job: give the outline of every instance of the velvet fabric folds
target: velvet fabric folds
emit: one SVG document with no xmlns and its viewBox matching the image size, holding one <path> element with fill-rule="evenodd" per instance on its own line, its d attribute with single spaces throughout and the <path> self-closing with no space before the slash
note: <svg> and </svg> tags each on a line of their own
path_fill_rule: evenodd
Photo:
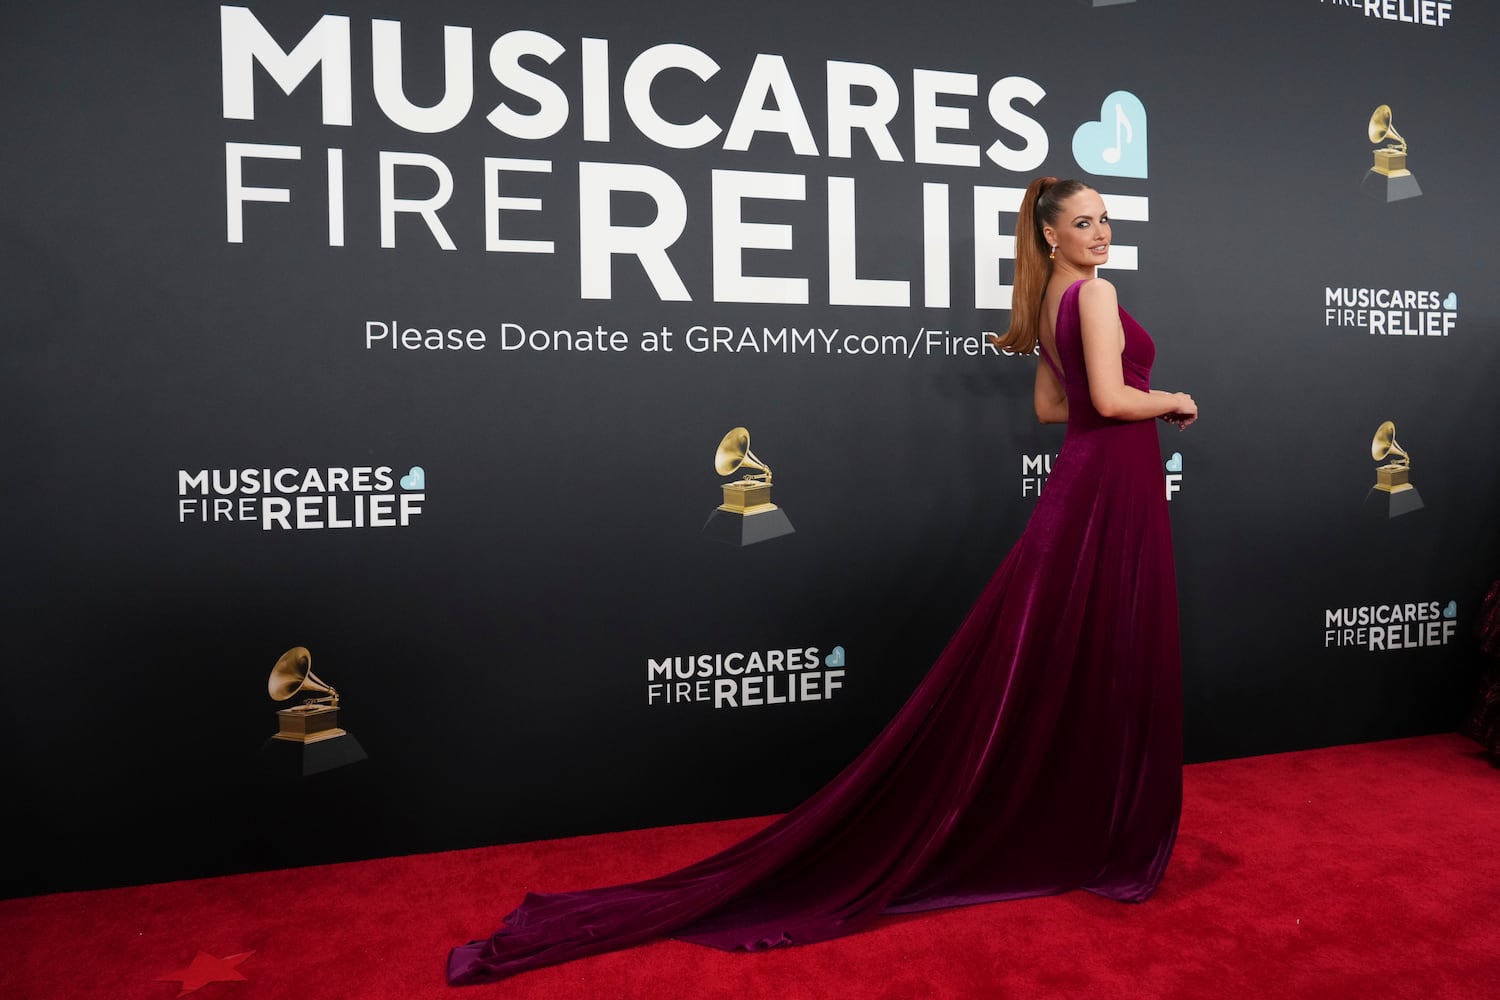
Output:
<svg viewBox="0 0 1500 1000">
<path fill-rule="evenodd" d="M 1181 693 L 1176 588 L 1161 455 L 1154 421 L 1125 422 L 1104 418 L 1089 404 L 1075 284 L 1064 293 L 1055 341 L 1070 407 L 1066 438 L 1027 527 L 915 693 L 871 745 L 824 788 L 772 825 L 719 854 L 653 880 L 581 891 L 528 895 L 492 936 L 452 949 L 447 974 L 452 984 L 478 983 L 664 936 L 728 949 L 759 949 L 825 940 L 857 931 L 883 915 L 1085 889 L 1120 901 L 1144 901 L 1160 882 L 1174 843 L 1181 804 Z M 1155 345 L 1123 308 L 1125 382 L 1147 390 Z"/>
<path fill-rule="evenodd" d="M 1500 756 L 1500 663 L 1496 661 L 1482 678 L 1479 699 L 1463 728 L 1463 732 L 1479 742 L 1492 754 Z M 1500 662 L 1500 580 L 1491 584 L 1482 602 L 1479 615 L 1474 628 L 1480 650 Z"/>
</svg>

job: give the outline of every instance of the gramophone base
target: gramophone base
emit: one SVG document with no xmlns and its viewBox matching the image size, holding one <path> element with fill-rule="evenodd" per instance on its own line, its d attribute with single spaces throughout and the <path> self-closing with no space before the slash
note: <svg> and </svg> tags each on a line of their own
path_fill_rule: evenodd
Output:
<svg viewBox="0 0 1500 1000">
<path fill-rule="evenodd" d="M 1363 506 L 1365 515 L 1375 520 L 1389 520 L 1421 509 L 1424 504 L 1415 486 L 1409 486 L 1391 491 L 1372 487 L 1366 497 Z"/>
<path fill-rule="evenodd" d="M 784 510 L 774 506 L 770 509 L 750 514 L 732 513 L 717 507 L 710 515 L 702 530 L 704 536 L 722 543 L 742 547 L 789 534 L 795 531 Z"/>
<path fill-rule="evenodd" d="M 333 728 L 324 730 L 308 735 L 280 732 L 273 735 L 272 739 L 300 744 L 309 744 L 342 737 L 348 735 L 347 731 L 341 728 Z"/>
<path fill-rule="evenodd" d="M 367 759 L 367 754 L 353 735 L 344 732 L 339 736 L 318 738 L 307 742 L 300 742 L 272 737 L 263 744 L 257 755 L 263 774 L 269 778 L 284 779 L 309 776 L 338 768 Z"/>
<path fill-rule="evenodd" d="M 311 742 L 343 735 L 346 731 L 339 727 L 339 708 L 333 705 L 323 704 L 310 704 L 276 711 L 279 731 L 275 738 L 296 742 Z"/>
<path fill-rule="evenodd" d="M 1419 196 L 1422 192 L 1415 176 L 1409 173 L 1402 176 L 1388 176 L 1372 170 L 1367 170 L 1361 183 L 1361 192 L 1375 200 L 1388 203 Z"/>
</svg>

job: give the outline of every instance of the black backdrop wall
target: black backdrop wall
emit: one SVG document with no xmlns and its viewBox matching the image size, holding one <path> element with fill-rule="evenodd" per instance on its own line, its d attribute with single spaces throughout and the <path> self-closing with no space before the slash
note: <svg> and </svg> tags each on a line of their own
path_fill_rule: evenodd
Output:
<svg viewBox="0 0 1500 1000">
<path fill-rule="evenodd" d="M 1493 209 L 1496 11 L 1473 0 L 927 4 L 561 5 L 386 1 L 372 4 L 12 3 L 3 16 L 5 379 L 6 698 L 0 747 L 13 827 L 25 843 L 2 888 L 15 894 L 780 811 L 821 784 L 895 712 L 1025 522 L 1062 430 L 1037 427 L 1029 407 L 1035 361 L 982 350 L 982 332 L 1005 329 L 1018 190 L 1036 173 L 1082 176 L 1098 187 L 1116 218 L 1112 281 L 1159 344 L 1156 384 L 1194 392 L 1204 416 L 1186 435 L 1162 428 L 1182 591 L 1190 759 L 1258 753 L 1452 728 L 1474 673 L 1467 631 L 1481 587 L 1500 564 Z M 277 724 L 265 677 L 284 649 L 305 644 L 369 759 L 305 778 L 266 776 L 260 754 Z M 714 448 L 737 425 L 747 428 L 794 533 L 742 546 L 704 536 L 722 489 Z M 1371 437 L 1390 420 L 1423 506 L 1393 518 L 1375 484 Z M 1373 175 L 1368 122 L 1387 104 L 1418 187 Z"/>
</svg>

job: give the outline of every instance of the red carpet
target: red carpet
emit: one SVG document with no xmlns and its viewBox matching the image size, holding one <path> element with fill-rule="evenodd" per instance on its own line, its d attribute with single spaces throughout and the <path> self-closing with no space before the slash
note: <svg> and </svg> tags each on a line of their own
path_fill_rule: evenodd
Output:
<svg viewBox="0 0 1500 1000">
<path fill-rule="evenodd" d="M 528 889 L 561 889 L 655 875 L 724 846 L 764 822 L 745 820 L 94 892 L 0 901 L 0 998 L 170 1000 L 195 985 L 194 1000 L 478 1000 L 482 998 L 980 998 L 1099 997 L 1497 998 L 1500 984 L 1500 774 L 1467 738 L 1445 735 L 1191 766 L 1186 773 L 1186 800 L 1178 849 L 1157 898 L 1137 907 L 1079 893 L 886 920 L 871 931 L 835 942 L 746 956 L 668 942 L 535 972 L 495 985 L 451 990 L 441 979 L 448 946 L 487 933 Z"/>
</svg>

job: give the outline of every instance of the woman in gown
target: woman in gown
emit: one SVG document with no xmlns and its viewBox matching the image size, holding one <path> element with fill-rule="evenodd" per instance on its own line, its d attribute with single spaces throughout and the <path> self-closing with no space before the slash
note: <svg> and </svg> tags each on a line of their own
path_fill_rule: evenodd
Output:
<svg viewBox="0 0 1500 1000">
<path fill-rule="evenodd" d="M 446 970 L 450 984 L 477 983 L 662 937 L 748 950 L 825 940 L 865 928 L 878 916 L 1082 889 L 1123 901 L 1144 901 L 1161 879 L 1175 839 L 1181 801 L 1181 694 L 1175 579 L 1156 417 L 1186 427 L 1198 414 L 1191 396 L 1148 388 L 1154 346 L 1145 331 L 1117 304 L 1114 287 L 1093 274 L 1107 258 L 1111 227 L 1099 193 L 1079 182 L 1040 177 L 1028 187 L 1018 222 L 1016 283 L 1011 329 L 996 342 L 1020 354 L 1041 348 L 1033 400 L 1041 422 L 1067 422 L 1066 438 L 1027 527 L 927 676 L 875 741 L 826 787 L 766 829 L 712 857 L 651 881 L 580 891 L 529 895 L 492 936 L 452 949 Z"/>
</svg>

